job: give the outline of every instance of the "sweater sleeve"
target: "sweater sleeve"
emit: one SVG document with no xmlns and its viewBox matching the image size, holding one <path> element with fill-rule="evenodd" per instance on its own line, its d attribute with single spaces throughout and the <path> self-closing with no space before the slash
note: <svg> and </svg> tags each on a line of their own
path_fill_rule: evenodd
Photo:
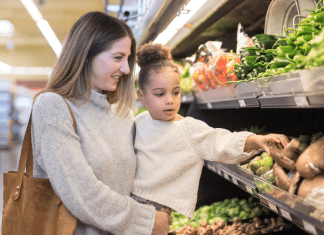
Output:
<svg viewBox="0 0 324 235">
<path fill-rule="evenodd" d="M 92 168 L 89 165 L 83 154 L 80 139 L 74 130 L 72 118 L 67 106 L 62 97 L 56 94 L 50 93 L 46 93 L 39 96 L 36 100 L 33 108 L 32 117 L 32 131 L 35 138 L 33 142 L 35 160 L 47 175 L 55 192 L 70 211 L 75 216 L 84 223 L 89 224 L 105 231 L 108 231 L 114 234 L 140 234 L 147 235 L 151 234 L 154 224 L 155 216 L 153 207 L 147 205 L 139 204 L 128 196 L 123 196 L 117 193 L 97 179 Z"/>
<path fill-rule="evenodd" d="M 190 117 L 188 117 L 180 121 L 182 121 L 183 128 L 191 145 L 192 145 L 198 156 L 205 160 L 216 161 L 229 164 L 236 164 L 242 161 L 251 157 L 254 151 L 249 152 L 251 153 L 244 152 L 244 149 L 247 137 L 255 134 L 250 132 L 231 132 L 228 130 L 220 128 L 213 128 L 209 126 L 204 122 Z"/>
</svg>

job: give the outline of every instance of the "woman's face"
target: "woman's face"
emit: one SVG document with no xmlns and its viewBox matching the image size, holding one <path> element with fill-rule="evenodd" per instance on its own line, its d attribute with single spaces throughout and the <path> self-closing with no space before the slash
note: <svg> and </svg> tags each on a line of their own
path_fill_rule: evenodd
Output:
<svg viewBox="0 0 324 235">
<path fill-rule="evenodd" d="M 130 73 L 130 67 L 129 69 L 128 59 L 131 53 L 131 40 L 129 37 L 125 37 L 115 42 L 109 50 L 104 51 L 96 56 L 94 58 L 91 65 L 90 77 L 92 88 L 101 93 L 103 91 L 114 91 L 117 89 L 117 85 L 121 78 L 124 74 L 126 75 Z"/>
</svg>

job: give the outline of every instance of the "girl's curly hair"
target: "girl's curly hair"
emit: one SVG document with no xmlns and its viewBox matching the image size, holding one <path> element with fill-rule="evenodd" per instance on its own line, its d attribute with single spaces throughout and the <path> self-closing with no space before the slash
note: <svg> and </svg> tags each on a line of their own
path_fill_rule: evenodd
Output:
<svg viewBox="0 0 324 235">
<path fill-rule="evenodd" d="M 139 74 L 138 85 L 141 90 L 145 90 L 145 88 L 149 83 L 149 79 L 152 73 L 155 72 L 157 73 L 161 71 L 161 69 L 168 67 L 172 69 L 180 75 L 179 69 L 174 63 L 172 57 L 170 48 L 160 44 L 152 44 L 152 41 L 143 45 L 140 50 L 137 54 L 137 62 L 141 69 Z"/>
</svg>

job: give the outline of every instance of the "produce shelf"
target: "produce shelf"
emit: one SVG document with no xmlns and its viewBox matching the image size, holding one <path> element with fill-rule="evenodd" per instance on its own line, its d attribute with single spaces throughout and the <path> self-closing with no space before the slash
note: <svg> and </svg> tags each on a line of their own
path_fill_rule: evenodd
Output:
<svg viewBox="0 0 324 235">
<path fill-rule="evenodd" d="M 275 198 L 268 194 L 259 191 L 258 195 L 261 203 L 262 204 L 270 209 L 276 213 L 282 216 L 296 225 L 305 231 L 311 234 L 320 235 L 324 235 L 324 223 L 308 215 L 297 210 L 292 209 L 290 206 Z"/>
<path fill-rule="evenodd" d="M 201 109 L 225 109 L 244 108 L 251 108 L 260 107 L 260 104 L 257 98 L 258 97 L 247 97 L 245 98 L 237 98 L 224 100 L 220 100 L 205 102 L 198 102 L 198 108 Z"/>
<path fill-rule="evenodd" d="M 219 100 L 206 102 L 198 102 L 198 108 L 203 110 L 210 109 L 226 109 L 249 108 L 254 108 L 258 107 L 263 108 L 324 108 L 324 91 L 318 91 L 316 92 L 304 92 L 292 94 L 284 95 L 272 95 L 253 97 L 239 98 L 223 100 Z"/>
<path fill-rule="evenodd" d="M 290 205 L 281 200 L 276 198 L 269 194 L 259 190 L 255 181 L 255 176 L 241 169 L 238 165 L 232 164 L 227 164 L 205 160 L 205 166 L 210 170 L 224 178 L 230 182 L 236 185 L 243 190 L 260 199 L 260 203 L 291 222 L 303 230 L 310 234 L 319 235 L 324 235 L 324 222 L 321 222 L 309 215 L 311 208 L 308 210 L 302 200 L 298 200 L 294 208 Z"/>
<path fill-rule="evenodd" d="M 323 108 L 324 106 L 324 91 L 320 91 L 318 92 L 305 92 L 293 94 L 286 95 L 266 96 L 262 96 L 258 97 L 259 102 L 260 100 L 261 108 Z"/>
<path fill-rule="evenodd" d="M 237 165 L 231 164 L 225 164 L 217 162 L 209 161 L 205 160 L 205 166 L 210 170 L 218 174 L 222 177 L 234 184 L 243 190 L 247 192 L 256 197 L 258 197 L 258 194 L 257 187 L 254 181 L 253 175 L 250 174 L 240 169 Z"/>
<path fill-rule="evenodd" d="M 190 95 L 185 95 L 181 96 L 181 103 L 184 104 L 188 104 L 194 101 L 194 97 L 191 93 Z"/>
</svg>

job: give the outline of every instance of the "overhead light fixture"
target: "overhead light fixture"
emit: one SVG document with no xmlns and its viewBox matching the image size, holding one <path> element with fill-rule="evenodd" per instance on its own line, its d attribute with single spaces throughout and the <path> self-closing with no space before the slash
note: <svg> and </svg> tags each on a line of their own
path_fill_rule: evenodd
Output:
<svg viewBox="0 0 324 235">
<path fill-rule="evenodd" d="M 178 30 L 182 28 L 188 21 L 201 7 L 201 6 L 207 2 L 207 0 L 191 0 L 185 7 L 188 12 L 189 13 L 183 14 L 181 14 L 174 19 L 162 33 L 158 35 L 158 36 L 154 41 L 154 43 L 160 43 L 164 45 L 178 32 Z"/>
<path fill-rule="evenodd" d="M 43 17 L 41 13 L 38 9 L 37 7 L 32 0 L 20 0 L 35 22 L 40 21 L 38 20 L 43 19 Z"/>
<path fill-rule="evenodd" d="M 52 67 L 13 67 L 5 63 L 0 61 L 0 74 L 13 75 L 45 75 L 50 76 L 52 72 Z"/>
<path fill-rule="evenodd" d="M 10 21 L 8 20 L 0 20 L 0 36 L 6 37 L 10 37 L 14 35 L 14 27 Z"/>
<path fill-rule="evenodd" d="M 50 45 L 54 51 L 57 56 L 58 58 L 62 50 L 62 46 L 60 42 L 56 36 L 54 32 L 47 21 L 44 19 L 42 19 L 36 22 L 36 23 L 38 27 Z"/>
<path fill-rule="evenodd" d="M 12 74 L 15 75 L 45 75 L 50 76 L 52 72 L 52 68 L 50 67 L 13 67 Z"/>
<path fill-rule="evenodd" d="M 13 69 L 13 67 L 5 63 L 0 61 L 0 71 L 7 74 L 11 73 Z"/>
<path fill-rule="evenodd" d="M 47 21 L 45 20 L 35 4 L 32 0 L 20 0 L 33 19 L 47 41 L 53 50 L 57 57 L 61 54 L 62 46 L 60 42 L 56 36 L 54 32 Z"/>
</svg>

